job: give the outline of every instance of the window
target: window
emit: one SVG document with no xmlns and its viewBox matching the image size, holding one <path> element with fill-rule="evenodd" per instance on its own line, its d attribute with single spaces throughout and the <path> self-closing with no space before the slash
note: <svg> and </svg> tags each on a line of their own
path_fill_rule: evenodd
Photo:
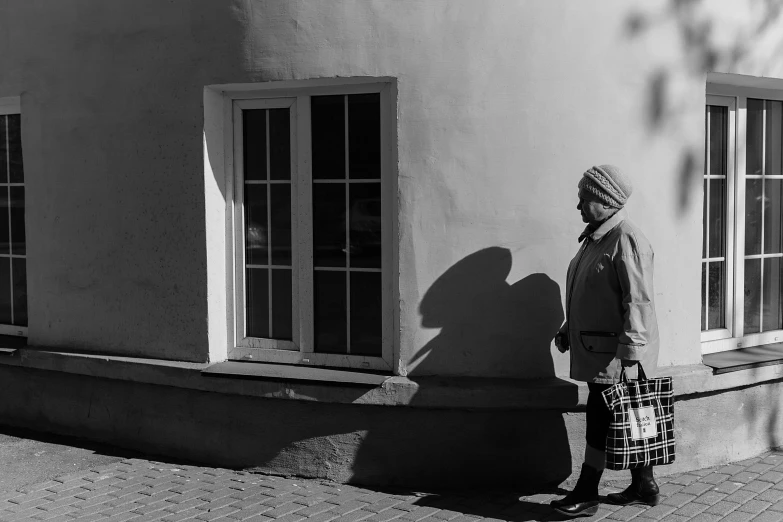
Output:
<svg viewBox="0 0 783 522">
<path fill-rule="evenodd" d="M 707 96 L 703 223 L 701 328 L 704 354 L 783 341 L 783 205 L 783 92 L 739 87 L 721 89 L 732 96 Z"/>
<path fill-rule="evenodd" d="M 392 110 L 391 82 L 365 82 L 284 89 L 265 89 L 232 95 L 233 167 L 232 257 L 234 261 L 232 339 L 227 355 L 232 359 L 392 371 L 393 334 L 392 255 Z"/>
<path fill-rule="evenodd" d="M 0 98 L 0 334 L 27 336 L 26 242 L 25 229 L 25 194 L 21 134 L 21 118 L 18 98 Z"/>
</svg>

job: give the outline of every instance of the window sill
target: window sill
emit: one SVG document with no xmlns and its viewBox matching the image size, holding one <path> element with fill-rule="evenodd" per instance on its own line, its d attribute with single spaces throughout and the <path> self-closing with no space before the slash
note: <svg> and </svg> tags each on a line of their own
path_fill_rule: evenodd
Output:
<svg viewBox="0 0 783 522">
<path fill-rule="evenodd" d="M 0 367 L 9 366 L 189 389 L 200 391 L 262 398 L 379 406 L 400 406 L 441 409 L 521 410 L 538 409 L 576 411 L 584 409 L 587 397 L 587 385 L 569 379 L 555 377 L 533 380 L 462 377 L 405 377 L 297 366 L 233 362 L 211 363 L 196 363 L 93 354 L 57 352 L 33 347 L 16 348 L 2 344 L 0 338 Z M 712 367 L 700 364 L 660 368 L 657 374 L 673 376 L 676 398 L 681 399 L 783 379 L 783 363 L 715 375 Z"/>
<path fill-rule="evenodd" d="M 783 364 L 783 343 L 776 343 L 767 345 L 745 348 L 709 354 L 703 356 L 703 361 L 705 365 L 713 368 L 713 373 L 716 375 L 766 366 Z"/>
</svg>

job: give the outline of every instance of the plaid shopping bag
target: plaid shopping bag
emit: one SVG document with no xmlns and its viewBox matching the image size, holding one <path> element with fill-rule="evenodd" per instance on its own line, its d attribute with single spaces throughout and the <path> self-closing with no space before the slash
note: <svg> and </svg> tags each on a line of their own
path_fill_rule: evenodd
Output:
<svg viewBox="0 0 783 522">
<path fill-rule="evenodd" d="M 641 364 L 638 364 L 638 380 L 629 381 L 623 368 L 621 372 L 620 382 L 603 392 L 603 398 L 612 415 L 607 436 L 606 468 L 616 470 L 630 469 L 652 465 L 656 466 L 672 463 L 675 458 L 674 415 L 672 377 L 666 377 L 647 379 Z"/>
</svg>

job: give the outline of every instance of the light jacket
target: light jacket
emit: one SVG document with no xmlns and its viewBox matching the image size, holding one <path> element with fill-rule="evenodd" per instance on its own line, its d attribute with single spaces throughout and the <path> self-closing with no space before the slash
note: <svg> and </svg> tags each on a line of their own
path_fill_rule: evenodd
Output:
<svg viewBox="0 0 783 522">
<path fill-rule="evenodd" d="M 653 251 L 649 242 L 639 229 L 627 219 L 627 213 L 622 209 L 593 231 L 588 227 L 580 238 L 581 246 L 568 268 L 566 291 L 566 322 L 561 329 L 568 334 L 571 360 L 570 377 L 579 381 L 610 384 L 619 381 L 621 367 L 620 359 L 640 361 L 648 377 L 652 377 L 656 371 L 659 348 L 659 337 L 654 302 L 653 275 Z"/>
</svg>

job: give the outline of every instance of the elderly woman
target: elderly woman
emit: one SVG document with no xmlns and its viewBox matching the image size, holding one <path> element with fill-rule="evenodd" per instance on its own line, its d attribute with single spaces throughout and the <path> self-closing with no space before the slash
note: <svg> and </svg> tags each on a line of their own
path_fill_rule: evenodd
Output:
<svg viewBox="0 0 783 522">
<path fill-rule="evenodd" d="M 628 218 L 623 208 L 632 192 L 632 184 L 616 166 L 602 165 L 586 170 L 578 185 L 578 210 L 587 226 L 577 240 L 582 244 L 568 269 L 567 280 L 566 321 L 555 337 L 555 343 L 561 352 L 570 351 L 570 377 L 576 380 L 586 382 L 589 390 L 586 408 L 586 450 L 580 475 L 574 490 L 565 497 L 551 503 L 557 512 L 572 517 L 594 515 L 598 508 L 598 487 L 605 465 L 606 437 L 611 416 L 602 398 L 602 392 L 618 382 L 622 367 L 641 363 L 647 375 L 651 377 L 656 370 L 659 344 L 653 289 L 653 250 L 645 236 Z M 610 502 L 623 505 L 636 504 L 656 505 L 659 501 L 659 490 L 654 478 L 652 466 L 631 470 L 632 483 L 624 492 L 607 496 Z"/>
</svg>

